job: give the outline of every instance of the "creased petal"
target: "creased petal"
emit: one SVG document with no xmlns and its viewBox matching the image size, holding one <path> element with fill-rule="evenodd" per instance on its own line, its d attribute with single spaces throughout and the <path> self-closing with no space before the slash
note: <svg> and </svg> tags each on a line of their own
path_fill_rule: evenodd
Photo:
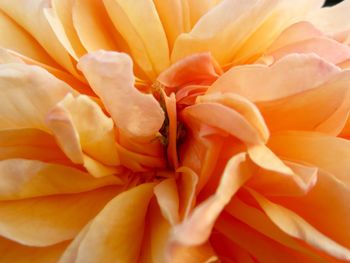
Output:
<svg viewBox="0 0 350 263">
<path fill-rule="evenodd" d="M 162 126 L 164 119 L 164 113 L 155 98 L 148 94 L 143 94 L 134 87 L 134 79 L 132 69 L 132 60 L 126 55 L 121 53 L 100 51 L 85 56 L 80 60 L 78 66 L 83 72 L 94 90 L 99 96 L 110 113 L 118 128 L 132 136 L 140 137 L 155 136 Z M 129 114 L 124 114 L 126 112 Z"/>
</svg>

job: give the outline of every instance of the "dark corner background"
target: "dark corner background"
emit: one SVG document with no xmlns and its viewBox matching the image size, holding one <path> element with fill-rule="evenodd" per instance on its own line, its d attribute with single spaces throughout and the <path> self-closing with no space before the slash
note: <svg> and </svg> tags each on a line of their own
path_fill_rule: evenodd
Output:
<svg viewBox="0 0 350 263">
<path fill-rule="evenodd" d="M 342 2 L 342 0 L 327 0 L 325 5 L 327 6 L 331 6 L 336 4 Z"/>
</svg>

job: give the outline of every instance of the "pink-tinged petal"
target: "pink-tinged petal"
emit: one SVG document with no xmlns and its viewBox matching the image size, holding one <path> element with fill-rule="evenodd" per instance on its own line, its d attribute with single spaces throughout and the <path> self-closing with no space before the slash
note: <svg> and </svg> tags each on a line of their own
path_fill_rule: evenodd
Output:
<svg viewBox="0 0 350 263">
<path fill-rule="evenodd" d="M 349 90 L 350 76 L 349 72 L 344 71 L 316 88 L 291 96 L 278 100 L 267 102 L 262 102 L 257 104 L 261 111 L 269 128 L 273 132 L 284 130 L 313 130 L 334 135 L 338 135 L 343 128 L 347 120 L 350 109 L 350 98 Z"/>
<path fill-rule="evenodd" d="M 0 33 L 0 47 L 13 50 L 31 58 L 39 61 L 46 64 L 56 66 L 58 66 L 33 37 L 29 34 L 23 29 L 14 21 L 4 13 L 0 10 L 0 26 L 2 29 Z"/>
<path fill-rule="evenodd" d="M 289 235 L 296 238 L 304 241 L 308 244 L 338 259 L 343 260 L 350 260 L 350 250 L 343 246 L 337 243 L 320 232 L 301 217 L 297 214 L 290 210 L 284 207 L 272 202 L 265 198 L 263 196 L 252 190 L 248 190 L 256 200 L 267 215 L 280 229 Z"/>
<path fill-rule="evenodd" d="M 187 0 L 188 6 L 190 17 L 190 22 L 191 27 L 193 27 L 201 17 L 211 10 L 214 7 L 222 1 L 220 0 L 204 0 L 200 1 L 194 0 Z"/>
<path fill-rule="evenodd" d="M 161 107 L 155 98 L 152 95 L 140 93 L 134 86 L 134 78 L 132 68 L 132 59 L 123 53 L 99 51 L 82 57 L 78 64 L 78 68 L 83 71 L 86 78 L 87 78 L 93 89 L 102 100 L 117 126 L 121 131 L 135 137 L 142 137 L 155 136 L 162 126 L 164 119 L 164 114 Z"/>
<path fill-rule="evenodd" d="M 49 246 L 75 237 L 83 227 L 87 223 L 101 210 L 108 201 L 121 190 L 117 187 L 108 186 L 100 189 L 78 194 L 54 195 L 50 196 L 26 199 L 10 201 L 0 201 L 0 235 L 19 243 L 31 246 Z"/>
<path fill-rule="evenodd" d="M 288 263 L 301 262 L 309 262 L 310 258 L 289 248 L 274 240 L 260 233 L 246 224 L 225 213 L 218 218 L 215 228 L 217 230 L 224 236 L 232 242 L 245 250 L 249 253 L 254 256 L 255 261 L 261 262 L 278 263 L 284 262 Z"/>
<path fill-rule="evenodd" d="M 350 23 L 348 15 L 350 11 L 350 0 L 346 0 L 332 7 L 327 7 L 320 9 L 315 10 L 308 18 L 308 22 L 309 21 L 322 31 L 328 34 L 332 35 L 350 29 Z"/>
<path fill-rule="evenodd" d="M 157 81 L 158 81 L 167 88 L 178 88 L 185 84 L 194 83 L 212 82 L 217 79 L 222 72 L 218 65 L 209 53 L 201 53 L 197 54 L 191 55 L 183 59 L 172 65 L 158 76 Z"/>
<path fill-rule="evenodd" d="M 278 60 L 289 54 L 295 53 L 302 54 L 314 53 L 329 62 L 334 64 L 338 64 L 349 59 L 350 57 L 350 47 L 348 46 L 326 37 L 314 37 L 309 39 L 294 43 L 283 47 L 267 54 L 271 56 L 276 60 Z"/>
<path fill-rule="evenodd" d="M 78 73 L 76 70 L 68 53 L 58 40 L 57 37 L 51 28 L 45 16 L 44 11 L 45 9 L 50 7 L 50 1 L 46 0 L 4 0 L 0 2 L 0 9 L 15 21 L 19 25 L 22 27 L 32 35 L 48 53 L 56 61 L 74 75 L 78 77 Z"/>
<path fill-rule="evenodd" d="M 117 185 L 122 183 L 122 181 L 116 177 L 113 176 L 96 179 L 90 175 L 79 170 L 65 166 L 51 163 L 46 163 L 38 161 L 21 159 L 10 159 L 6 160 L 0 161 L 0 200 L 4 200 L 19 199 L 49 195 L 76 193 L 87 191 L 109 185 Z"/>
<path fill-rule="evenodd" d="M 82 262 L 86 263 L 93 262 L 137 262 L 141 248 L 145 223 L 145 219 L 149 203 L 153 195 L 153 190 L 154 184 L 143 184 L 124 192 L 118 195 L 106 205 L 102 211 L 98 214 L 92 222 L 87 232 L 80 245 L 79 251 L 76 260 L 77 263 Z"/>
<path fill-rule="evenodd" d="M 63 242 L 56 245 L 41 248 L 35 247 L 25 246 L 0 237 L 0 246 L 1 262 L 8 263 L 12 262 L 21 263 L 35 262 L 36 263 L 56 263 L 62 253 L 64 252 L 68 245 L 68 242 Z"/>
<path fill-rule="evenodd" d="M 339 68 L 329 63 L 315 55 L 304 55 L 294 54 L 283 58 L 270 67 L 262 65 L 251 65 L 234 67 L 223 75 L 209 88 L 208 93 L 219 92 L 233 92 L 245 97 L 254 102 L 259 101 L 267 101 L 281 98 L 314 88 L 328 80 L 336 74 L 340 72 Z"/>
<path fill-rule="evenodd" d="M 0 64 L 0 93 L 1 97 L 0 114 L 0 129 L 36 128 L 47 131 L 44 121 L 45 116 L 53 106 L 72 90 L 67 84 L 57 79 L 46 71 L 38 67 L 21 64 L 14 64 Z"/>
<path fill-rule="evenodd" d="M 166 36 L 154 3 L 150 0 L 131 1 L 119 0 L 103 0 L 104 4 L 109 15 L 115 27 L 120 33 L 127 43 L 136 62 L 147 75 L 152 79 L 169 65 L 169 49 Z"/>
<path fill-rule="evenodd" d="M 235 110 L 241 114 L 260 134 L 264 141 L 267 141 L 269 136 L 269 131 L 267 126 L 258 108 L 251 102 L 245 98 L 240 96 L 233 93 L 223 93 L 225 94 L 217 93 L 209 94 L 197 98 L 197 103 L 208 102 L 216 102 L 231 108 Z"/>
<path fill-rule="evenodd" d="M 172 242 L 182 244 L 182 245 L 193 246 L 204 244 L 209 237 L 214 224 L 217 218 L 224 208 L 229 202 L 232 197 L 245 183 L 251 176 L 251 168 L 245 154 L 241 153 L 230 159 L 223 173 L 218 187 L 215 193 L 196 207 L 188 218 L 179 225 L 174 227 L 172 238 Z"/>
<path fill-rule="evenodd" d="M 243 142 L 250 144 L 260 144 L 264 142 L 264 140 L 256 129 L 239 112 L 233 109 L 218 103 L 208 102 L 205 102 L 197 104 L 188 107 L 183 110 L 182 115 L 185 121 L 186 125 L 191 126 L 193 122 L 199 122 L 221 130 L 237 138 Z"/>
<path fill-rule="evenodd" d="M 162 214 L 167 221 L 172 225 L 179 223 L 179 200 L 178 191 L 176 183 L 174 179 L 166 179 L 155 187 L 154 190 L 155 195 Z"/>
<path fill-rule="evenodd" d="M 306 40 L 311 38 L 322 37 L 323 33 L 315 27 L 315 26 L 308 22 L 303 21 L 294 24 L 289 27 L 280 34 L 280 35 L 273 43 L 269 48 L 267 52 L 268 53 L 270 53 L 274 51 L 284 47 L 288 45 Z"/>
</svg>

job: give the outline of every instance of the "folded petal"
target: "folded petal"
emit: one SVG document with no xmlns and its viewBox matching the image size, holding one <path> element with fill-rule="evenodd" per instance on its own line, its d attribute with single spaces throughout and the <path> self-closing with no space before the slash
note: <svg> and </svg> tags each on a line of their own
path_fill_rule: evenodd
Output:
<svg viewBox="0 0 350 263">
<path fill-rule="evenodd" d="M 174 228 L 172 238 L 172 242 L 190 246 L 202 245 L 208 239 L 216 219 L 220 214 L 224 208 L 229 202 L 232 197 L 246 181 L 250 178 L 251 174 L 250 165 L 244 152 L 233 157 L 228 163 L 223 173 L 218 187 L 214 195 L 213 195 L 196 207 L 188 218 Z"/>
<path fill-rule="evenodd" d="M 293 237 L 300 239 L 304 241 L 308 244 L 337 258 L 343 260 L 350 260 L 350 250 L 342 246 L 326 236 L 320 232 L 301 217 L 292 211 L 279 205 L 274 203 L 263 197 L 263 196 L 252 190 L 249 191 L 257 201 L 261 207 L 264 211 L 275 224 L 283 231 Z"/>
<path fill-rule="evenodd" d="M 75 194 L 57 195 L 34 198 L 10 201 L 0 201 L 0 235 L 7 238 L 22 244 L 32 246 L 49 246 L 75 237 L 83 227 L 87 223 L 99 212 L 108 201 L 121 190 L 117 187 L 108 186 L 100 189 L 82 193 Z"/>
<path fill-rule="evenodd" d="M 108 203 L 104 208 L 95 218 L 92 222 L 84 238 L 81 243 L 77 257 L 76 262 L 82 262 L 86 263 L 93 262 L 137 262 L 141 248 L 144 230 L 145 218 L 150 200 L 153 195 L 153 190 L 154 184 L 142 184 L 130 190 L 121 193 Z"/>
<path fill-rule="evenodd" d="M 164 119 L 164 114 L 162 109 L 156 99 L 150 95 L 139 92 L 134 86 L 134 78 L 132 70 L 132 61 L 127 55 L 114 52 L 99 51 L 85 56 L 80 60 L 78 66 L 83 72 L 94 90 L 102 100 L 107 109 L 111 115 L 118 128 L 132 136 L 140 137 L 155 136 L 162 126 Z"/>
</svg>

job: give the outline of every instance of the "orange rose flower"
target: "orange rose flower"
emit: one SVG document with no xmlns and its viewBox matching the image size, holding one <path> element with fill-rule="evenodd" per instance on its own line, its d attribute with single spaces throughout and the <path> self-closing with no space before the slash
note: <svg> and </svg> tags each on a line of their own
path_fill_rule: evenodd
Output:
<svg viewBox="0 0 350 263">
<path fill-rule="evenodd" d="M 324 0 L 185 0 L 179 1 L 157 0 L 0 0 L 0 262 L 58 262 L 62 263 L 137 262 L 243 262 L 350 262 L 350 118 L 350 0 L 331 8 L 322 8 Z"/>
</svg>

